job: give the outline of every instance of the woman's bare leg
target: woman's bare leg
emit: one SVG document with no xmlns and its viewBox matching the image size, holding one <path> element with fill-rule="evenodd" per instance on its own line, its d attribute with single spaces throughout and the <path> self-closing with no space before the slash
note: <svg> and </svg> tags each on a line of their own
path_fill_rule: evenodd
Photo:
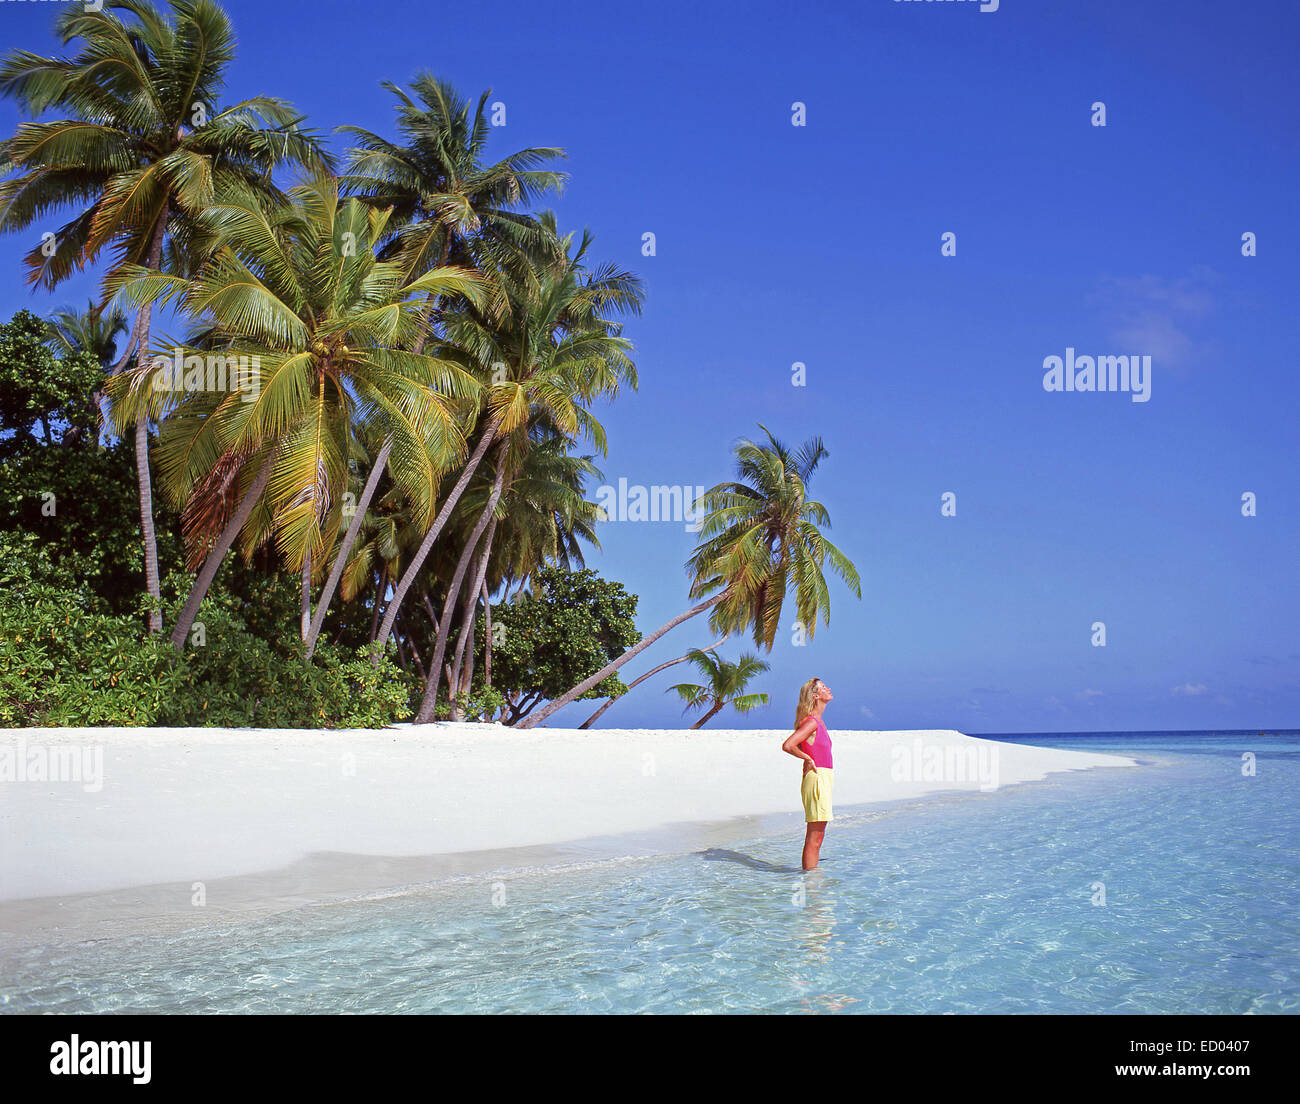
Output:
<svg viewBox="0 0 1300 1104">
<path fill-rule="evenodd" d="M 802 855 L 802 867 L 805 872 L 814 869 L 819 865 L 819 854 L 826 828 L 827 821 L 808 822 L 805 842 Z"/>
</svg>

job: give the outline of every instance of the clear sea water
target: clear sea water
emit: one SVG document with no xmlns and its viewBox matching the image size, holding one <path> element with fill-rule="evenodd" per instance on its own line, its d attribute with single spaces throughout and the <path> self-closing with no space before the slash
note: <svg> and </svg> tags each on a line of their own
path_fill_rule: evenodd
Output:
<svg viewBox="0 0 1300 1104">
<path fill-rule="evenodd" d="M 1146 766 L 1051 775 L 1048 781 L 873 811 L 836 810 L 818 871 L 804 879 L 797 870 L 801 831 L 667 857 L 599 863 L 582 870 L 514 872 L 353 902 L 310 907 L 230 927 L 41 947 L 6 963 L 0 982 L 0 1009 L 6 1012 L 603 1013 L 841 1012 L 846 1013 L 1296 1013 L 1300 1001 L 1300 730 L 1270 733 L 1140 733 L 1015 735 L 1012 742 L 1131 754 Z M 1257 756 L 1255 777 L 1242 773 L 1242 752 Z"/>
</svg>

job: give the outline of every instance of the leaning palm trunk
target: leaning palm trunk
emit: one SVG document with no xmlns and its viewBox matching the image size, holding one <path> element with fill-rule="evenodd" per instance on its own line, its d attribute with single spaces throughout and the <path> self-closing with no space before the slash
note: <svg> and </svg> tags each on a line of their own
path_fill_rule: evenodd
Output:
<svg viewBox="0 0 1300 1104">
<path fill-rule="evenodd" d="M 698 730 L 709 720 L 724 708 L 726 703 L 723 701 L 718 701 L 713 708 L 705 714 L 694 724 L 690 726 L 690 730 Z"/>
<path fill-rule="evenodd" d="M 377 647 L 373 649 L 372 664 L 378 666 L 380 652 L 390 633 L 398 611 L 405 597 L 429 553 L 496 435 L 497 422 L 495 420 L 486 427 L 483 436 L 412 560 L 398 582 L 393 597 L 388 605 L 376 639 Z M 430 669 L 436 672 L 439 666 L 435 665 Z"/>
<path fill-rule="evenodd" d="M 587 729 L 602 716 L 604 712 L 639 684 L 660 672 L 690 659 L 692 653 L 688 653 L 656 666 L 627 685 L 627 689 L 622 696 L 609 698 L 595 713 L 579 726 L 579 729 Z M 728 637 L 724 636 L 705 648 L 700 650 L 707 652 L 714 650 L 726 641 Z"/>
<path fill-rule="evenodd" d="M 515 727 L 526 729 L 535 727 L 557 711 L 597 685 L 651 645 L 672 629 L 697 615 L 710 609 L 724 599 L 726 590 L 684 612 L 645 637 L 603 668 L 542 708 L 519 721 Z"/>
<path fill-rule="evenodd" d="M 486 579 L 483 579 L 481 590 L 485 608 L 484 673 L 484 684 L 486 688 L 490 689 L 492 685 L 492 649 L 493 645 L 490 595 L 487 588 Z"/>
<path fill-rule="evenodd" d="M 325 617 L 346 565 L 348 557 L 378 484 L 392 446 L 392 439 L 388 438 L 375 461 L 359 502 L 339 549 L 329 576 L 323 588 L 307 634 L 305 655 L 308 660 L 312 657 Z"/>
<path fill-rule="evenodd" d="M 486 571 L 498 520 L 493 517 L 483 540 L 475 571 L 468 592 L 462 624 L 462 646 L 459 650 L 450 683 L 453 709 L 453 719 L 460 719 L 457 702 L 462 689 L 462 676 L 465 692 L 470 689 L 472 682 L 476 616 L 479 593 L 485 583 Z"/>
<path fill-rule="evenodd" d="M 442 667 L 457 598 L 471 559 L 479 541 L 493 516 L 503 486 L 505 459 L 504 455 L 498 459 L 496 475 L 488 502 L 467 542 L 459 560 L 445 599 L 444 609 L 433 658 L 430 664 L 430 677 L 427 681 L 420 708 L 414 723 L 429 723 L 433 718 Z M 449 693 L 454 694 L 454 687 L 449 672 L 448 677 Z"/>
<path fill-rule="evenodd" d="M 275 454 L 272 450 L 215 544 L 209 552 L 179 617 L 171 637 L 171 642 L 177 651 L 183 651 L 184 644 L 202 603 L 227 552 L 250 515 L 271 477 Z"/>
</svg>

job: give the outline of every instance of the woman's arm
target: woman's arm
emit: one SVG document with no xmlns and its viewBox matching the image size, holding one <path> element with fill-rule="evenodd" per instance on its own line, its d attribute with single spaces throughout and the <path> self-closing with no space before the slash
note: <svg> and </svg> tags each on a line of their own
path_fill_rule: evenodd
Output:
<svg viewBox="0 0 1300 1104">
<path fill-rule="evenodd" d="M 816 718 L 810 715 L 801 724 L 784 742 L 782 746 L 783 751 L 803 760 L 815 770 L 816 766 L 811 756 L 797 747 L 808 739 L 816 729 Z"/>
</svg>

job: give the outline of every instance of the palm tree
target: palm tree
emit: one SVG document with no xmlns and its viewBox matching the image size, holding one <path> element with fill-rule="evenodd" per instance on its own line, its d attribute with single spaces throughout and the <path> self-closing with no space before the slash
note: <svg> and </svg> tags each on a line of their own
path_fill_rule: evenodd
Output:
<svg viewBox="0 0 1300 1104">
<path fill-rule="evenodd" d="M 739 480 L 713 486 L 697 504 L 708 511 L 701 532 L 701 541 L 687 565 L 693 574 L 689 597 L 705 599 L 664 624 L 593 675 L 520 722 L 518 728 L 534 727 L 605 679 L 676 626 L 710 610 L 710 628 L 719 635 L 751 631 L 755 643 L 771 651 L 787 591 L 793 586 L 797 616 L 810 639 L 814 635 L 818 615 L 829 624 L 829 593 L 823 573 L 824 562 L 860 597 L 858 573 L 848 558 L 824 537 L 817 526 L 830 526 L 825 506 L 807 497 L 807 484 L 827 452 L 819 438 L 813 438 L 794 453 L 760 425 L 767 437 L 766 445 L 743 439 L 735 449 Z"/>
<path fill-rule="evenodd" d="M 748 713 L 769 701 L 766 693 L 743 693 L 754 676 L 769 670 L 769 664 L 750 653 L 743 654 L 737 663 L 731 663 L 705 651 L 696 649 L 688 653 L 688 660 L 698 668 L 707 681 L 705 685 L 685 683 L 672 686 L 669 691 L 676 691 L 686 704 L 684 711 L 709 706 L 708 710 L 690 729 L 698 729 L 729 704 L 740 713 Z"/>
<path fill-rule="evenodd" d="M 711 652 L 727 640 L 725 636 L 703 649 L 694 649 L 679 657 L 659 664 L 627 684 L 621 695 L 608 698 L 589 718 L 577 727 L 581 730 L 588 729 L 616 702 L 627 695 L 634 688 L 655 675 L 669 668 L 690 660 L 695 651 Z"/>
<path fill-rule="evenodd" d="M 580 244 L 570 257 L 573 234 L 563 238 L 564 266 L 538 272 L 536 282 L 507 288 L 510 297 L 504 315 L 467 300 L 460 301 L 443 323 L 448 338 L 457 348 L 466 350 L 492 384 L 485 387 L 485 422 L 472 455 L 394 591 L 376 642 L 383 647 L 396 614 L 442 529 L 490 447 L 501 437 L 516 434 L 525 441 L 529 425 L 539 417 L 572 439 L 587 435 L 602 454 L 606 448 L 603 428 L 586 408 L 599 397 L 614 397 L 624 385 L 636 387 L 636 371 L 630 357 L 631 343 L 621 336 L 621 324 L 606 316 L 612 313 L 639 313 L 643 297 L 639 278 L 607 264 L 589 272 L 583 262 L 593 239 L 585 231 Z M 548 211 L 538 219 L 553 235 L 555 227 L 554 215 Z"/>
<path fill-rule="evenodd" d="M 94 356 L 106 374 L 110 372 L 117 359 L 116 347 L 118 337 L 129 329 L 125 317 L 119 310 L 105 312 L 88 300 L 86 311 L 81 311 L 68 307 L 53 312 L 47 320 L 52 328 L 48 344 L 58 352 L 71 353 L 84 350 Z M 63 439 L 65 444 L 72 444 L 86 435 L 80 425 L 68 428 Z M 88 406 L 94 415 L 99 416 L 103 390 L 97 388 L 88 399 Z"/>
<path fill-rule="evenodd" d="M 175 300 L 193 319 L 207 318 L 206 346 L 249 359 L 251 385 L 236 391 L 157 391 L 151 366 L 136 370 L 109 383 L 115 418 L 129 420 L 155 414 L 163 424 L 157 453 L 166 490 L 181 506 L 192 565 L 203 564 L 171 638 L 180 650 L 221 560 L 244 526 L 246 553 L 274 536 L 287 567 L 302 571 L 309 556 L 320 561 L 340 525 L 352 436 L 363 428 L 388 437 L 395 460 L 389 472 L 423 525 L 432 516 L 440 477 L 465 451 L 456 406 L 477 401 L 478 383 L 451 360 L 407 352 L 420 321 L 420 300 L 430 291 L 481 299 L 481 284 L 473 274 L 449 266 L 404 284 L 399 263 L 376 261 L 372 246 L 384 233 L 385 215 L 352 198 L 339 203 L 337 180 L 321 175 L 290 191 L 290 204 L 268 211 L 249 190 L 234 190 L 203 212 L 203 224 L 219 244 L 211 260 L 192 279 L 126 266 L 111 285 L 134 304 Z"/>
<path fill-rule="evenodd" d="M 407 281 L 447 264 L 453 254 L 456 264 L 488 273 L 507 265 L 510 271 L 528 271 L 529 261 L 554 261 L 558 247 L 553 234 L 530 216 L 511 209 L 562 186 L 565 175 L 535 167 L 564 154 L 553 148 L 526 149 L 488 167 L 480 163 L 490 128 L 483 111 L 490 93 L 484 93 L 471 120 L 468 107 L 449 84 L 423 73 L 412 83 L 423 109 L 391 81 L 382 84 L 398 98 L 398 126 L 408 143 L 399 147 L 361 127 L 339 127 L 356 138 L 361 145 L 349 151 L 343 187 L 389 214 L 385 238 L 379 243 L 381 259 L 399 261 Z M 368 507 L 390 453 L 387 441 L 379 452 L 318 603 L 317 614 L 307 635 L 307 656 L 312 654 L 320 629 L 356 537 L 357 526 Z M 429 322 L 440 293 L 431 291 L 411 350 L 420 355 L 430 335 Z M 458 482 L 431 529 L 435 541 L 469 480 Z M 478 452 L 465 474 L 471 477 L 483 455 Z M 385 640 L 392 623 L 386 621 Z"/>
<path fill-rule="evenodd" d="M 408 280 L 450 262 L 486 273 L 509 272 L 515 280 L 527 280 L 535 266 L 563 262 L 554 232 L 520 210 L 552 191 L 562 192 L 566 174 L 541 167 L 566 155 L 556 147 L 527 148 L 487 166 L 482 161 L 491 127 L 485 111 L 491 90 L 483 92 L 473 113 L 451 84 L 423 72 L 411 82 L 418 104 L 394 82 L 381 83 L 397 100 L 397 126 L 406 143 L 399 146 L 361 127 L 340 126 L 360 144 L 348 152 L 344 189 L 392 212 L 388 235 L 383 244 L 382 259 L 401 257 Z M 428 325 L 438 296 L 430 294 L 415 351 L 420 352 L 429 335 Z"/>
<path fill-rule="evenodd" d="M 233 58 L 234 38 L 226 13 L 212 0 L 169 0 L 170 18 L 146 0 L 115 0 L 106 7 L 127 12 L 133 19 L 69 4 L 56 20 L 56 32 L 64 45 L 79 39 L 82 45 L 75 57 L 45 57 L 22 50 L 11 52 L 0 67 L 0 93 L 14 98 L 34 119 L 50 109 L 70 112 L 64 120 L 22 123 L 0 152 L 0 230 L 23 230 L 60 207 L 75 207 L 77 215 L 28 253 L 29 282 L 51 288 L 96 259 L 107 246 L 114 248 L 113 273 L 125 265 L 161 266 L 169 237 L 175 254 L 192 235 L 185 227 L 225 188 L 236 181 L 279 196 L 269 182 L 272 169 L 285 163 L 323 168 L 330 162 L 313 135 L 299 128 L 300 116 L 284 101 L 260 95 L 219 111 L 226 67 Z M 148 452 L 148 419 L 136 422 L 135 445 L 147 592 L 155 602 L 148 621 L 151 633 L 161 628 L 159 579 Z M 138 312 L 127 345 L 113 371 L 118 372 L 150 347 L 151 310 L 146 306 Z"/>
<path fill-rule="evenodd" d="M 102 311 L 90 300 L 85 311 L 79 311 L 74 308 L 63 308 L 52 313 L 48 320 L 52 328 L 49 344 L 58 351 L 68 353 L 83 351 L 90 352 L 107 372 L 116 361 L 116 344 L 118 336 L 127 331 L 126 317 L 118 310 Z"/>
</svg>

